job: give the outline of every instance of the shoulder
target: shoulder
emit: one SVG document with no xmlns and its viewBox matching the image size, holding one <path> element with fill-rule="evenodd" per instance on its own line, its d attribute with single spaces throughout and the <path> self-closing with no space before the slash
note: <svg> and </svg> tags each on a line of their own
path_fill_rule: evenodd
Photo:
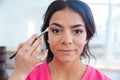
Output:
<svg viewBox="0 0 120 80">
<path fill-rule="evenodd" d="M 44 62 L 46 63 L 39 64 L 35 66 L 31 72 L 30 72 L 26 78 L 26 80 L 38 80 L 42 78 L 43 80 L 46 76 L 46 79 L 48 75 L 48 79 L 49 77 L 49 72 L 48 67 L 48 63 Z M 44 75 L 45 73 L 46 75 Z"/>
<path fill-rule="evenodd" d="M 99 70 L 92 67 L 88 65 L 84 74 L 82 80 L 112 80 L 110 78 L 100 71 Z"/>
<path fill-rule="evenodd" d="M 46 71 L 48 68 L 48 64 L 46 63 L 39 63 L 41 64 L 37 64 L 30 73 L 31 74 L 36 73 L 40 73 Z"/>
</svg>

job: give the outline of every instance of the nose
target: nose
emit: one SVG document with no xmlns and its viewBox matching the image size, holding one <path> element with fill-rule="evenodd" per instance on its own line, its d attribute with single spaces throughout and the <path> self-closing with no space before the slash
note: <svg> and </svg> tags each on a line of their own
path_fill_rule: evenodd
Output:
<svg viewBox="0 0 120 80">
<path fill-rule="evenodd" d="M 64 32 L 61 37 L 61 43 L 64 44 L 72 44 L 73 42 L 73 36 L 69 33 L 71 32 Z"/>
</svg>

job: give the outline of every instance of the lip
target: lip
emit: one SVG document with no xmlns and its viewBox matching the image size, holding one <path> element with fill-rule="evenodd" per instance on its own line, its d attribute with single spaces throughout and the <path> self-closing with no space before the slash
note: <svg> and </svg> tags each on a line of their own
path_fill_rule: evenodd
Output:
<svg viewBox="0 0 120 80">
<path fill-rule="evenodd" d="M 57 50 L 62 53 L 68 53 L 66 54 L 71 53 L 72 53 L 76 50 Z"/>
</svg>

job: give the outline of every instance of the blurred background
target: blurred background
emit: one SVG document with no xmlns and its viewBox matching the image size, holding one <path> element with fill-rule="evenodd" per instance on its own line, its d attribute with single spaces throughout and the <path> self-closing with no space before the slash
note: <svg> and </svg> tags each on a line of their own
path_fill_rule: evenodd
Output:
<svg viewBox="0 0 120 80">
<path fill-rule="evenodd" d="M 18 44 L 25 41 L 34 33 L 40 33 L 40 29 L 42 25 L 43 21 L 43 17 L 46 10 L 48 6 L 53 0 L 0 0 L 0 47 L 5 47 L 6 50 L 5 55 L 6 53 L 6 58 L 5 62 L 6 66 L 5 70 L 7 75 L 10 76 L 14 68 L 14 58 L 13 60 L 9 60 L 9 56 L 11 56 L 16 50 Z M 90 7 L 93 13 L 93 17 L 94 16 L 97 29 L 97 32 L 94 37 L 91 41 L 90 44 L 90 48 L 92 52 L 95 56 L 96 57 L 96 61 L 92 60 L 90 64 L 94 67 L 97 68 L 113 79 L 111 80 L 120 80 L 120 34 L 120 23 L 120 0 L 81 0 L 87 3 Z M 1 53 L 0 55 L 1 57 Z M 1 63 L 0 65 L 1 67 Z"/>
</svg>

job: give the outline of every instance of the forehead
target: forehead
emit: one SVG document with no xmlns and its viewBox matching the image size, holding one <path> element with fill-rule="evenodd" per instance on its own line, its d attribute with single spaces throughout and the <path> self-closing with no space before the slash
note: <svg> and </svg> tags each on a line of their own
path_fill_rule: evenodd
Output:
<svg viewBox="0 0 120 80">
<path fill-rule="evenodd" d="M 49 25 L 53 23 L 58 23 L 63 25 L 70 26 L 78 24 L 83 24 L 81 25 L 85 26 L 84 21 L 81 16 L 81 15 L 74 11 L 68 8 L 63 9 L 65 10 L 60 10 L 54 13 L 51 18 L 50 20 L 50 24 Z"/>
</svg>

